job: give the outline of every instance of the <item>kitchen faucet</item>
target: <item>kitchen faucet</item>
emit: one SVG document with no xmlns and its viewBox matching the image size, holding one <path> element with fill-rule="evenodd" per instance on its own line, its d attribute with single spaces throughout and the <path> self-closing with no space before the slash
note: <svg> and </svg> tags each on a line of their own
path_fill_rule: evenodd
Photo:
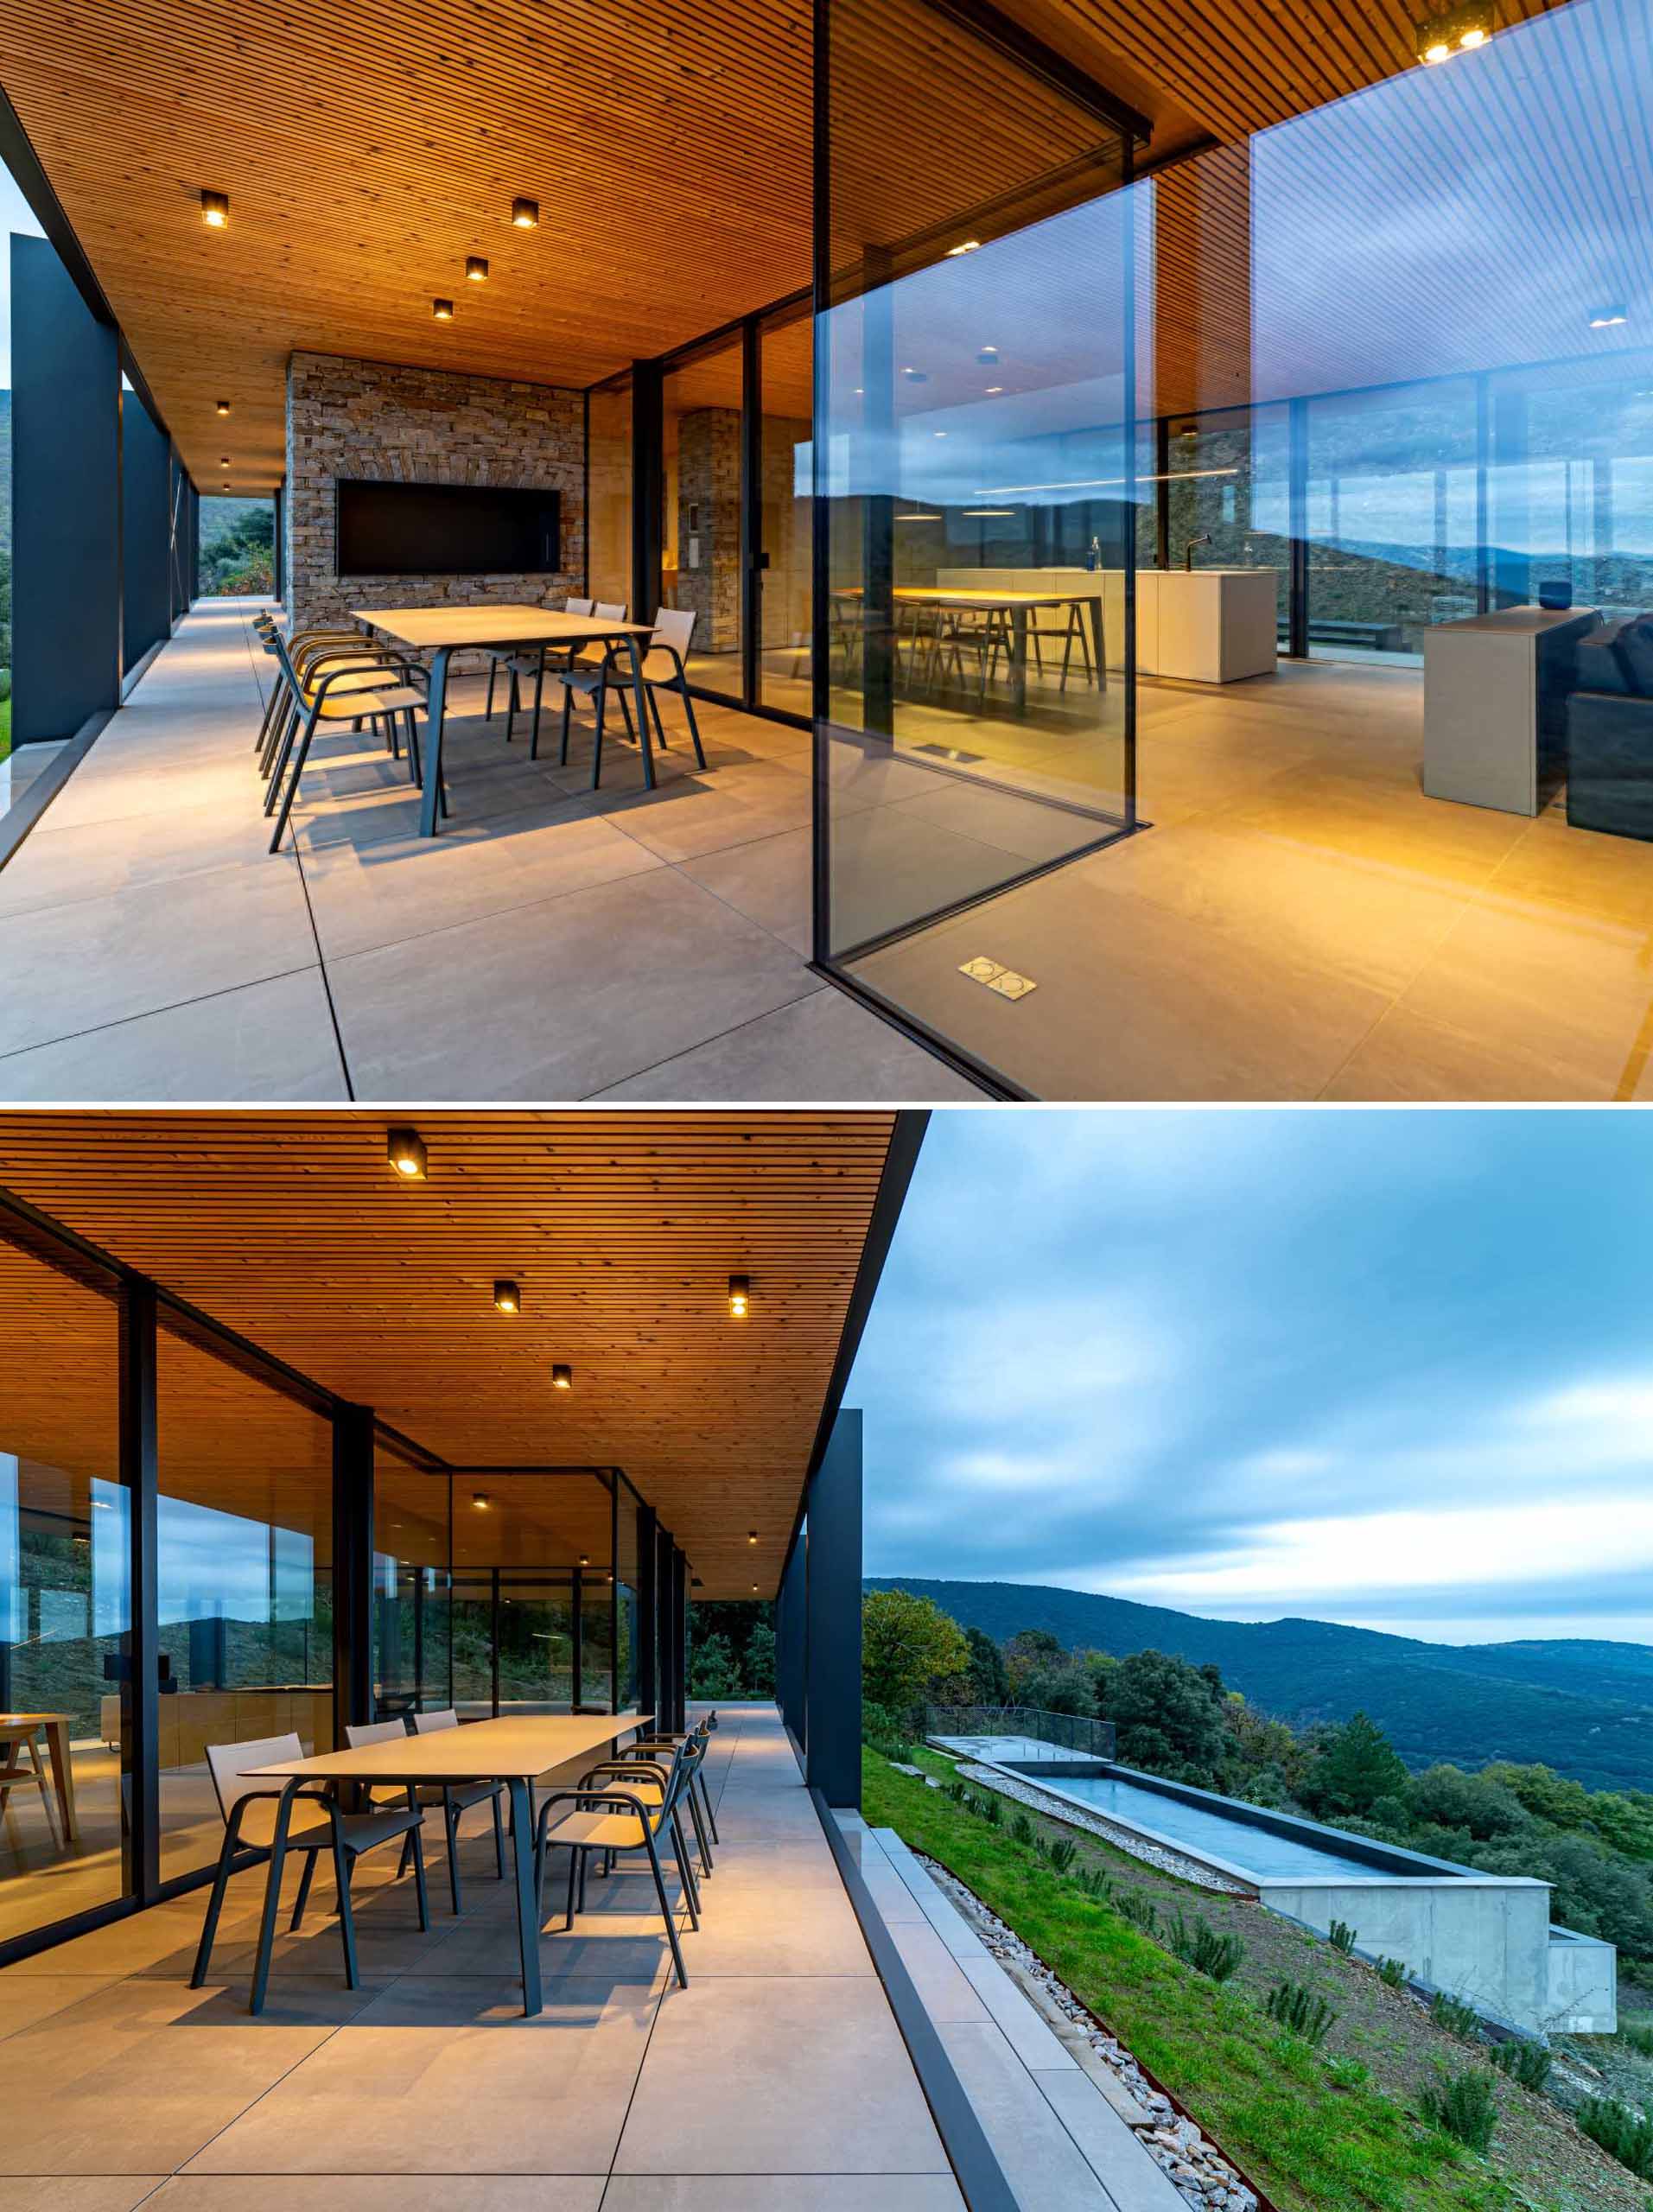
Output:
<svg viewBox="0 0 1653 2212">
<path fill-rule="evenodd" d="M 1185 552 L 1185 571 L 1192 574 L 1193 564 L 1192 557 L 1194 547 L 1202 544 L 1208 544 L 1212 542 L 1210 532 L 1189 538 L 1186 543 Z"/>
</svg>

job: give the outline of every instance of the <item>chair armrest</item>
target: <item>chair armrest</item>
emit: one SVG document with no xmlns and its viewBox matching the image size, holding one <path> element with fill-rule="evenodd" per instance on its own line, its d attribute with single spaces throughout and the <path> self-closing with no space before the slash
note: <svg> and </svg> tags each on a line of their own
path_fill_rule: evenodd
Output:
<svg viewBox="0 0 1653 2212">
<path fill-rule="evenodd" d="M 633 1760 L 604 1762 L 592 1767 L 582 1776 L 580 1787 L 588 1788 L 595 1777 L 606 1776 L 647 1773 L 658 1779 L 664 1789 L 668 1779 L 668 1770 L 658 1764 Z"/>
</svg>

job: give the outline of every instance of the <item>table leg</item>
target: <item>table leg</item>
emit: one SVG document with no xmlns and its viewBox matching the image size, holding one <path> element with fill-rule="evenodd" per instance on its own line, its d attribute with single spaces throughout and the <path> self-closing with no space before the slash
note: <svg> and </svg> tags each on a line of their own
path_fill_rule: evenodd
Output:
<svg viewBox="0 0 1653 2212">
<path fill-rule="evenodd" d="M 518 1929 L 525 2018 L 537 2015 L 543 2008 L 538 1948 L 539 1932 L 537 1891 L 534 1876 L 534 1827 L 530 1786 L 527 1779 L 512 1777 L 508 1784 L 512 1812 Z"/>
<path fill-rule="evenodd" d="M 272 1953 L 292 1803 L 300 1784 L 296 1777 L 286 1784 L 278 1801 L 268 1870 L 266 1892 L 248 2010 L 255 2015 L 263 2010 Z"/>
<path fill-rule="evenodd" d="M 1104 624 L 1102 596 L 1099 589 L 1088 601 L 1092 636 L 1097 688 L 1100 690 L 1107 689 L 1108 679 L 1104 654 Z"/>
<path fill-rule="evenodd" d="M 1011 609 L 1012 625 L 1012 666 L 1014 704 L 1018 717 L 1024 716 L 1027 711 L 1027 674 L 1028 637 L 1028 613 L 1025 607 L 1015 607 Z"/>
<path fill-rule="evenodd" d="M 75 1812 L 74 1785 L 67 1720 L 60 1717 L 47 1722 L 45 1726 L 57 1799 L 64 1826 L 67 1843 L 79 1840 Z"/>
<path fill-rule="evenodd" d="M 643 658 L 639 641 L 633 637 L 627 639 L 632 664 L 633 678 L 638 714 L 639 734 L 643 760 L 645 788 L 654 789 L 656 781 L 653 762 L 647 691 L 643 672 Z"/>
<path fill-rule="evenodd" d="M 442 782 L 442 745 L 446 683 L 452 648 L 439 648 L 434 656 L 427 709 L 427 736 L 423 758 L 423 779 L 420 830 L 423 836 L 434 837 L 437 828 L 437 807 Z"/>
</svg>

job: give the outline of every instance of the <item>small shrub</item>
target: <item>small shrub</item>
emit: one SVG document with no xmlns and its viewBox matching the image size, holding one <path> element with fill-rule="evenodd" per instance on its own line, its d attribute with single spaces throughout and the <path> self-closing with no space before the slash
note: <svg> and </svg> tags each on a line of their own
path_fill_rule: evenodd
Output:
<svg viewBox="0 0 1653 2212">
<path fill-rule="evenodd" d="M 1430 2016 L 1433 2023 L 1447 2032 L 1465 2039 L 1478 2038 L 1480 2023 L 1478 2015 L 1474 2007 L 1459 1998 L 1442 1991 L 1435 1993 L 1430 2006 Z"/>
<path fill-rule="evenodd" d="M 1301 1985 L 1286 1980 L 1272 1987 L 1264 2006 L 1270 2018 L 1314 2047 L 1319 2045 L 1338 2016 L 1325 1999 Z"/>
<path fill-rule="evenodd" d="M 1036 1834 L 1031 1820 L 1026 1809 L 1018 1809 L 1011 1824 L 1010 1833 L 1012 1839 L 1019 1844 L 1029 1846 L 1035 1842 Z"/>
<path fill-rule="evenodd" d="M 1580 2130 L 1642 2180 L 1653 2180 L 1653 2120 L 1617 2100 L 1588 2098 L 1580 2107 L 1575 2116 Z"/>
<path fill-rule="evenodd" d="M 1351 1924 L 1335 1918 L 1332 1921 L 1327 1938 L 1334 1948 L 1345 1956 L 1352 1953 L 1355 1939 L 1355 1930 Z"/>
<path fill-rule="evenodd" d="M 1627 2021 L 1621 2024 L 1618 2032 L 1621 2038 L 1631 2049 L 1645 2056 L 1653 2057 L 1653 2024 Z"/>
<path fill-rule="evenodd" d="M 1052 1840 L 1047 1847 L 1046 1855 L 1052 1868 L 1058 1873 L 1065 1873 L 1071 1867 L 1078 1854 L 1078 1843 L 1072 1837 L 1063 1836 Z"/>
<path fill-rule="evenodd" d="M 972 1802 L 971 1795 L 966 1783 L 955 1775 L 943 1783 L 943 1793 L 955 1804 L 964 1806 Z"/>
<path fill-rule="evenodd" d="M 1074 1878 L 1085 1894 L 1096 1901 L 1103 1903 L 1111 1902 L 1115 1894 L 1112 1877 L 1101 1866 L 1078 1868 Z"/>
<path fill-rule="evenodd" d="M 1158 1930 L 1158 1908 L 1154 1900 L 1135 1891 L 1120 1893 L 1116 1903 L 1121 1913 L 1145 1933 L 1154 1936 Z"/>
<path fill-rule="evenodd" d="M 1404 1986 L 1408 1979 L 1408 1969 L 1405 1961 L 1400 1959 L 1385 1956 L 1379 1959 L 1376 1968 L 1380 1980 L 1389 1987 L 1398 1989 Z"/>
<path fill-rule="evenodd" d="M 988 1824 L 996 1827 L 1003 1823 L 1003 1800 L 995 1793 L 990 1792 L 978 1802 L 979 1810 Z"/>
<path fill-rule="evenodd" d="M 1540 2044 L 1515 2038 L 1495 2045 L 1489 2055 L 1494 2066 L 1529 2090 L 1541 2093 L 1547 2086 L 1552 2063 L 1551 2052 Z"/>
<path fill-rule="evenodd" d="M 1232 1933 L 1219 1934 L 1202 1921 L 1187 1922 L 1179 1910 L 1167 1932 L 1167 1944 L 1177 1957 L 1217 1982 L 1226 1981 L 1237 1969 L 1243 1955 L 1244 1947 L 1239 1937 Z"/>
<path fill-rule="evenodd" d="M 1426 2085 L 1419 2094 L 1420 2111 L 1427 2123 L 1478 2153 L 1485 2154 L 1490 2147 L 1497 2113 L 1491 2074 L 1477 2068 L 1446 2076 L 1437 2084 Z"/>
<path fill-rule="evenodd" d="M 1363 2062 L 1350 2056 L 1334 2056 L 1325 2062 L 1327 2079 L 1334 2088 L 1352 2090 L 1364 2086 L 1370 2080 L 1370 2069 Z"/>
</svg>

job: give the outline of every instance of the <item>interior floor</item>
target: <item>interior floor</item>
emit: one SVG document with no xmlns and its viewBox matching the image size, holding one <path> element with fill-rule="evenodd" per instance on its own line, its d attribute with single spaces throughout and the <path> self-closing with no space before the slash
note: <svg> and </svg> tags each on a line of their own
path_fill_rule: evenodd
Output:
<svg viewBox="0 0 1653 2212">
<path fill-rule="evenodd" d="M 1139 690 L 1137 771 L 1142 832 L 853 961 L 850 970 L 888 1001 L 1036 1096 L 1062 1099 L 1613 1100 L 1653 1096 L 1653 852 L 1646 844 L 1569 828 L 1560 793 L 1534 818 L 1427 798 L 1421 791 L 1422 676 L 1416 669 L 1313 661 L 1214 690 L 1145 681 Z M 1038 988 L 1011 1001 L 959 971 L 977 957 L 1014 969 Z"/>
</svg>

